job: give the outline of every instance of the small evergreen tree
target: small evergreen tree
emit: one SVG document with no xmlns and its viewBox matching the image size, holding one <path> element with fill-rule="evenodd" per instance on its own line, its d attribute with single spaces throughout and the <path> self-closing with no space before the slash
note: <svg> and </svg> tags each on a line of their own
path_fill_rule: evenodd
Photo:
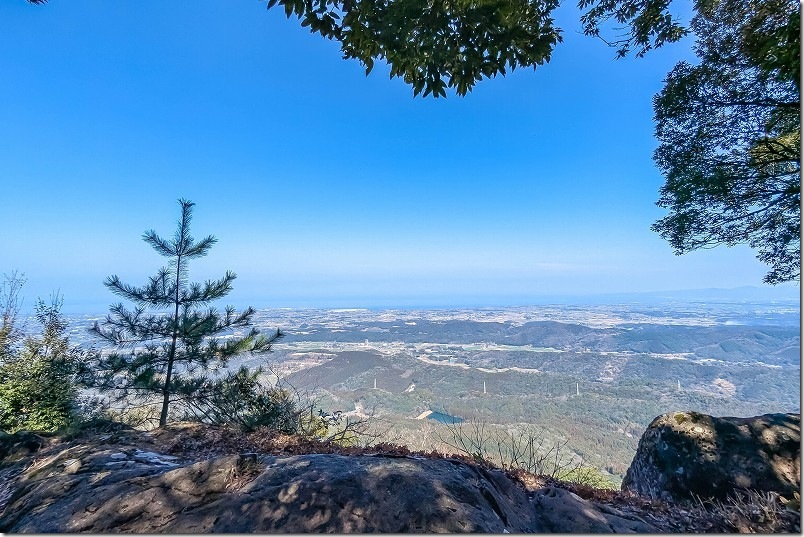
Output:
<svg viewBox="0 0 804 537">
<path fill-rule="evenodd" d="M 26 337 L 21 346 L 9 346 L 4 349 L 0 361 L 0 429 L 10 432 L 21 430 L 55 431 L 68 425 L 80 417 L 78 411 L 78 380 L 85 353 L 77 347 L 71 347 L 66 333 L 68 324 L 59 312 L 63 301 L 55 295 L 49 305 L 40 299 L 37 303 L 35 316 L 42 329 L 41 335 Z M 11 331 L 15 329 L 13 323 L 5 326 Z"/>
<path fill-rule="evenodd" d="M 193 203 L 180 198 L 181 214 L 173 239 L 167 241 L 152 230 L 145 232 L 142 239 L 169 260 L 168 266 L 163 268 L 141 288 L 122 283 L 116 274 L 106 279 L 105 284 L 111 291 L 136 305 L 133 310 L 127 310 L 121 302 L 112 306 L 103 324 L 96 323 L 92 330 L 100 338 L 116 347 L 116 351 L 98 358 L 95 385 L 103 391 L 115 393 L 121 399 L 137 398 L 143 400 L 156 397 L 161 400 L 160 427 L 167 424 L 169 404 L 190 401 L 210 380 L 204 376 L 210 368 L 225 365 L 229 358 L 245 352 L 269 351 L 271 342 L 282 336 L 279 331 L 266 338 L 250 325 L 255 311 L 250 307 L 239 314 L 230 306 L 223 313 L 207 305 L 229 293 L 236 275 L 228 271 L 220 280 L 211 280 L 201 284 L 188 282 L 188 262 L 206 255 L 217 239 L 211 235 L 197 242 L 189 235 Z M 245 336 L 235 337 L 234 329 L 250 328 Z M 146 309 L 158 312 L 147 315 Z"/>
</svg>

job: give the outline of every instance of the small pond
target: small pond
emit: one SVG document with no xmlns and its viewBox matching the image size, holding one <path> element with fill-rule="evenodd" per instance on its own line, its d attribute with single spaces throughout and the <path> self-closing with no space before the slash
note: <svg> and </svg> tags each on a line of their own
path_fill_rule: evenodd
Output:
<svg viewBox="0 0 804 537">
<path fill-rule="evenodd" d="M 440 412 L 434 411 L 426 417 L 429 419 L 431 419 L 443 424 L 451 425 L 461 423 L 465 419 Z"/>
</svg>

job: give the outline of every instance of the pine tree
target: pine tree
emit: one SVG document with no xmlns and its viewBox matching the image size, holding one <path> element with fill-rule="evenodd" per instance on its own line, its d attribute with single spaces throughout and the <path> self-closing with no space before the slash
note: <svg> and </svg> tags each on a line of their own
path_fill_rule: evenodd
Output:
<svg viewBox="0 0 804 537">
<path fill-rule="evenodd" d="M 220 280 L 210 280 L 201 284 L 188 282 L 188 265 L 191 260 L 205 256 L 218 239 L 208 236 L 197 242 L 189 235 L 193 203 L 180 198 L 181 214 L 173 239 L 167 241 L 151 229 L 143 234 L 143 240 L 161 255 L 169 259 L 169 263 L 140 288 L 125 284 L 115 274 L 103 282 L 113 293 L 135 304 L 134 310 L 126 309 L 122 303 L 114 304 L 102 325 L 96 322 L 92 330 L 98 337 L 115 346 L 115 352 L 99 357 L 96 373 L 96 386 L 103 391 L 116 393 L 120 399 L 157 400 L 161 398 L 160 427 L 166 426 L 170 404 L 190 401 L 201 388 L 210 383 L 205 375 L 209 370 L 224 366 L 229 359 L 241 353 L 269 351 L 271 343 L 283 335 L 278 330 L 268 338 L 250 324 L 255 311 L 251 307 L 238 314 L 231 305 L 221 313 L 208 304 L 230 293 L 236 275 L 228 270 Z M 234 330 L 251 328 L 245 336 L 235 337 Z"/>
</svg>

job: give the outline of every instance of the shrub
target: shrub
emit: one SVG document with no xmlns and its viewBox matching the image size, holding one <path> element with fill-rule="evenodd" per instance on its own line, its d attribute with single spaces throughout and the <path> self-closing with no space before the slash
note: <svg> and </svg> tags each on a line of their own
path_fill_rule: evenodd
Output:
<svg viewBox="0 0 804 537">
<path fill-rule="evenodd" d="M 528 426 L 521 430 L 501 429 L 480 421 L 469 420 L 461 423 L 446 425 L 450 437 L 441 439 L 444 443 L 477 460 L 508 470 L 523 470 L 532 474 L 548 476 L 560 480 L 605 489 L 616 489 L 615 485 L 598 469 L 580 464 L 580 460 L 567 448 L 568 440 L 550 440 L 544 431 Z"/>
<path fill-rule="evenodd" d="M 247 431 L 252 431 L 259 427 L 266 427 L 288 434 L 295 434 L 302 431 L 304 412 L 299 409 L 296 399 L 290 390 L 279 386 L 267 386 L 259 378 L 265 372 L 260 368 L 252 370 L 242 367 L 237 371 L 226 375 L 219 379 L 203 379 L 193 396 L 185 402 L 187 413 L 184 419 L 193 419 L 212 424 L 234 424 Z"/>
<path fill-rule="evenodd" d="M 67 323 L 59 312 L 63 301 L 58 297 L 53 297 L 49 305 L 39 299 L 36 306 L 36 319 L 42 328 L 40 335 L 27 337 L 20 347 L 7 349 L 3 354 L 0 364 L 0 428 L 9 432 L 21 430 L 54 431 L 61 429 L 80 419 L 78 383 L 77 379 L 84 353 L 77 347 L 70 347 L 66 333 Z"/>
<path fill-rule="evenodd" d="M 596 468 L 584 465 L 580 465 L 570 470 L 559 473 L 556 478 L 563 481 L 600 489 L 615 490 L 619 490 L 618 486 L 602 472 Z"/>
</svg>

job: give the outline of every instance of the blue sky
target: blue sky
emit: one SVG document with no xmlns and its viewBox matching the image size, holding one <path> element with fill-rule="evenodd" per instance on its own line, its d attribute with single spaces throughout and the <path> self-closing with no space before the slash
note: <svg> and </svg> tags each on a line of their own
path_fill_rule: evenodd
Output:
<svg viewBox="0 0 804 537">
<path fill-rule="evenodd" d="M 0 272 L 25 272 L 27 303 L 58 288 L 65 298 L 65 310 L 101 309 L 116 300 L 101 284 L 112 273 L 131 283 L 143 283 L 163 262 L 139 237 L 149 227 L 170 237 L 178 214 L 178 197 L 195 201 L 194 236 L 216 235 L 220 242 L 190 269 L 193 279 L 215 278 L 228 268 L 239 274 L 229 303 L 259 307 L 490 304 L 521 304 L 538 295 L 603 293 L 759 285 L 767 269 L 748 247 L 720 248 L 675 257 L 667 243 L 648 228 L 665 213 L 654 205 L 663 180 L 650 159 L 654 147 L 651 100 L 669 69 L 680 59 L 692 59 L 689 41 L 660 49 L 641 59 L 614 60 L 614 50 L 582 34 L 573 2 L 555 12 L 565 37 L 548 65 L 480 83 L 466 98 L 415 99 L 410 88 L 378 64 L 368 78 L 358 62 L 342 60 L 336 43 L 322 39 L 257 0 L 201 0 L 194 2 L 52 0 L 40 8 L 18 0 L 0 3 L 0 224 L 3 230 Z"/>
</svg>

